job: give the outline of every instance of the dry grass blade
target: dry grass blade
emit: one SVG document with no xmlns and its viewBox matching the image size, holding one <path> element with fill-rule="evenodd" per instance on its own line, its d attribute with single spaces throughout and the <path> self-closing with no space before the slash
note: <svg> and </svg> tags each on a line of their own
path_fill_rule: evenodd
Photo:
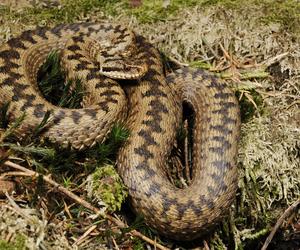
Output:
<svg viewBox="0 0 300 250">
<path fill-rule="evenodd" d="M 75 246 L 79 246 L 91 232 L 97 228 L 97 225 L 94 225 L 92 226 L 87 230 L 86 231 L 83 235 L 78 238 L 72 246 L 75 247 Z"/>
</svg>

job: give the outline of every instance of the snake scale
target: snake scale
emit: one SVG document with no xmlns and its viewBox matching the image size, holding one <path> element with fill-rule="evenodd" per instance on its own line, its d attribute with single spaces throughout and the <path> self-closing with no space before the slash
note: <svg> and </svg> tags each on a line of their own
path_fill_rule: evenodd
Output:
<svg viewBox="0 0 300 250">
<path fill-rule="evenodd" d="M 25 112 L 25 119 L 18 131 L 21 135 L 28 133 L 41 122 L 47 111 L 51 111 L 51 120 L 42 135 L 57 143 L 77 149 L 93 146 L 95 142 L 102 142 L 116 121 L 125 122 L 130 130 L 130 136 L 119 151 L 117 162 L 118 171 L 128 189 L 133 209 L 137 214 L 142 214 L 146 222 L 161 234 L 177 240 L 191 240 L 204 234 L 223 217 L 234 199 L 237 186 L 237 174 L 236 161 L 240 122 L 238 104 L 234 94 L 225 83 L 217 79 L 209 73 L 202 70 L 183 67 L 165 76 L 159 52 L 141 36 L 135 34 L 121 25 L 104 23 L 79 23 L 56 26 L 50 29 L 38 27 L 34 30 L 25 31 L 17 37 L 11 39 L 0 47 L 0 103 L 9 102 L 9 119 L 14 119 Z M 51 50 L 58 50 L 68 77 L 80 77 L 85 83 L 86 95 L 83 100 L 83 109 L 69 109 L 57 107 L 46 101 L 37 86 L 37 72 Z M 187 188 L 181 189 L 173 186 L 167 178 L 164 170 L 174 144 L 181 117 L 181 103 L 186 103 L 195 113 L 193 133 L 193 180 Z M 120 78 L 130 82 L 125 91 L 119 86 Z"/>
</svg>

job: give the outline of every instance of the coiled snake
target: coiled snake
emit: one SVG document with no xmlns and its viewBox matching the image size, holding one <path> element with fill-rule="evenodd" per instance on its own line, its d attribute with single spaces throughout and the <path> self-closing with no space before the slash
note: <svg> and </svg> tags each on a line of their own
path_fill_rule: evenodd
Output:
<svg viewBox="0 0 300 250">
<path fill-rule="evenodd" d="M 165 77 L 163 67 L 158 51 L 142 37 L 137 35 L 121 26 L 103 23 L 82 23 L 80 24 L 61 25 L 51 29 L 41 28 L 24 32 L 19 36 L 10 40 L 0 47 L 0 99 L 2 103 L 10 101 L 9 112 L 11 120 L 26 112 L 25 119 L 18 131 L 23 135 L 39 124 L 47 111 L 51 111 L 51 120 L 42 135 L 54 142 L 80 149 L 103 141 L 115 121 L 125 121 L 130 130 L 130 136 L 120 150 L 117 161 L 118 171 L 129 191 L 133 207 L 136 212 L 142 214 L 146 222 L 165 236 L 180 240 L 194 239 L 204 233 L 224 215 L 234 199 L 237 186 L 236 156 L 240 122 L 238 104 L 232 91 L 222 82 L 203 70 L 184 67 Z M 56 107 L 44 99 L 36 84 L 37 72 L 47 56 L 54 49 L 59 50 L 65 68 L 69 77 L 78 77 L 84 80 L 87 94 L 83 101 L 84 108 L 75 110 Z M 195 111 L 195 119 L 193 131 L 193 181 L 187 188 L 181 189 L 175 187 L 168 180 L 163 170 L 172 149 L 181 117 L 180 105 L 183 101 Z M 128 79 L 136 84 L 128 85 L 126 95 L 118 83 L 118 79 Z"/>
</svg>

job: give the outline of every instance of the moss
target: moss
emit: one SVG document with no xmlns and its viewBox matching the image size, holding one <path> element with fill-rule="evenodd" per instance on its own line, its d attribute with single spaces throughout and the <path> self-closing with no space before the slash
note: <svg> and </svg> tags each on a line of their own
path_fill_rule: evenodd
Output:
<svg viewBox="0 0 300 250">
<path fill-rule="evenodd" d="M 105 165 L 105 166 L 97 168 L 94 172 L 89 178 L 88 188 L 89 195 L 98 201 L 102 201 L 106 204 L 107 208 L 110 212 L 113 212 L 120 209 L 123 202 L 127 196 L 126 188 L 123 183 L 121 179 L 112 165 Z"/>
<path fill-rule="evenodd" d="M 24 235 L 18 234 L 17 236 L 16 234 L 14 241 L 12 242 L 8 242 L 4 240 L 0 240 L 0 250 L 21 250 L 25 249 L 25 245 L 26 239 Z"/>
<path fill-rule="evenodd" d="M 241 120 L 242 122 L 246 122 L 252 118 L 257 112 L 261 112 L 260 113 L 264 112 L 263 109 L 262 104 L 263 106 L 263 100 L 262 96 L 258 94 L 255 90 L 250 90 L 249 93 L 251 100 L 245 96 L 243 96 L 241 100 L 239 102 L 241 116 Z"/>
<path fill-rule="evenodd" d="M 282 24 L 284 29 L 287 30 L 298 33 L 300 32 L 300 5 L 299 1 L 295 0 L 288 0 L 284 1 L 276 0 L 267 0 L 263 1 L 255 0 L 206 0 L 208 1 L 203 1 L 203 5 L 209 6 L 213 5 L 217 5 L 226 7 L 226 9 L 238 10 L 243 11 L 251 11 L 251 9 L 258 9 L 262 10 L 265 14 L 265 16 L 261 18 L 261 21 L 269 23 L 271 22 L 278 23 Z"/>
<path fill-rule="evenodd" d="M 263 6 L 265 13 L 266 11 L 266 16 L 261 19 L 267 22 L 277 22 L 282 24 L 284 28 L 299 35 L 300 33 L 300 2 L 296 0 L 277 1 L 271 0 L 267 0 L 269 1 L 260 1 L 263 3 L 262 8 Z"/>
<path fill-rule="evenodd" d="M 106 14 L 113 14 L 115 9 L 116 4 L 119 1 L 93 0 L 73 0 L 75 1 L 62 0 L 60 6 L 46 7 L 42 7 L 36 6 L 30 7 L 26 7 L 21 10 L 17 11 L 12 10 L 9 6 L 0 6 L 0 12 L 1 16 L 7 20 L 16 20 L 20 19 L 23 22 L 35 24 L 55 23 L 68 23 L 73 21 L 77 19 L 81 16 L 85 16 L 88 12 L 93 11 L 100 10 L 105 10 Z"/>
<path fill-rule="evenodd" d="M 185 0 L 175 0 L 167 2 L 168 1 L 158 0 L 153 1 L 151 0 L 144 0 L 140 6 L 136 8 L 130 8 L 128 4 L 126 6 L 125 4 L 127 11 L 126 9 L 127 14 L 132 15 L 133 15 L 142 23 L 148 23 L 152 22 L 163 21 L 167 19 L 171 16 L 176 14 L 180 9 L 189 7 L 194 6 L 197 4 L 201 3 L 201 1 L 191 0 L 183 1 Z"/>
<path fill-rule="evenodd" d="M 180 10 L 194 6 L 201 6 L 203 9 L 211 6 L 222 6 L 228 9 L 244 11 L 255 11 L 255 9 L 264 9 L 265 15 L 260 19 L 264 22 L 277 22 L 282 24 L 285 29 L 298 33 L 300 30 L 300 3 L 296 0 L 280 1 L 266 0 L 268 1 L 250 0 L 199 0 L 175 0 L 171 1 L 155 0 L 146 0 L 142 1 L 141 5 L 135 8 L 131 7 L 127 0 L 121 0 L 117 1 L 109 0 L 73 0 L 75 1 L 62 0 L 60 5 L 56 6 L 40 7 L 41 6 L 26 7 L 19 11 L 12 10 L 11 8 L 4 5 L 0 5 L 0 14 L 4 20 L 9 21 L 18 20 L 22 20 L 22 23 L 40 24 L 42 25 L 50 23 L 53 24 L 73 22 L 93 12 L 101 11 L 106 16 L 118 16 L 124 14 L 128 16 L 133 15 L 142 23 L 151 23 L 159 21 L 165 21 L 171 18 L 175 18 Z"/>
</svg>

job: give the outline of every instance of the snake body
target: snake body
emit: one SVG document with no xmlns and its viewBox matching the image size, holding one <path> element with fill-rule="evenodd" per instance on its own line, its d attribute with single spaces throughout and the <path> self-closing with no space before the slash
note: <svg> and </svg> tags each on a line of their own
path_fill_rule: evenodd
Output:
<svg viewBox="0 0 300 250">
<path fill-rule="evenodd" d="M 218 80 L 209 73 L 199 69 L 181 68 L 165 77 L 159 52 L 142 37 L 133 33 L 120 25 L 86 23 L 61 25 L 51 29 L 41 28 L 25 32 L 0 47 L 0 103 L 10 101 L 9 112 L 11 120 L 26 112 L 25 120 L 19 130 L 20 134 L 27 133 L 41 122 L 47 111 L 51 111 L 51 120 L 45 129 L 43 136 L 47 137 L 54 142 L 80 149 L 104 140 L 115 121 L 125 121 L 130 130 L 130 137 L 120 149 L 117 160 L 118 171 L 128 189 L 133 209 L 144 217 L 145 221 L 162 235 L 179 240 L 188 240 L 196 238 L 205 233 L 222 218 L 232 203 L 237 186 L 237 177 L 236 160 L 240 121 L 237 101 L 233 93 L 224 82 Z M 77 76 L 84 80 L 87 93 L 83 101 L 84 108 L 75 110 L 56 107 L 44 99 L 36 84 L 37 72 L 49 52 L 55 49 L 60 51 L 63 63 L 69 77 Z M 193 133 L 193 181 L 187 188 L 181 189 L 175 187 L 168 180 L 164 171 L 175 139 L 181 117 L 181 102 L 190 106 L 195 114 Z M 133 83 L 126 87 L 126 95 L 118 83 L 118 79 L 131 79 Z"/>
</svg>

